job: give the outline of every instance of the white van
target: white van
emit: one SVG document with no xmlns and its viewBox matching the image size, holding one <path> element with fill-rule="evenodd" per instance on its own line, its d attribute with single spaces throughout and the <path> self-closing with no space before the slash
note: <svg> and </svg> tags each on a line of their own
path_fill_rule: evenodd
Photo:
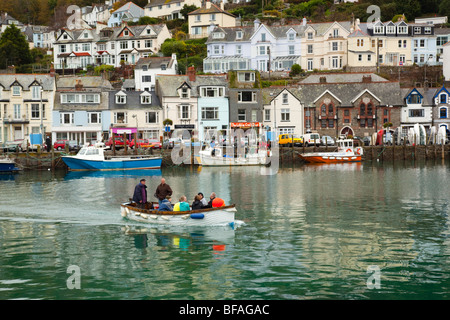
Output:
<svg viewBox="0 0 450 320">
<path fill-rule="evenodd" d="M 307 147 L 315 144 L 316 146 L 320 146 L 321 143 L 320 136 L 318 133 L 307 133 L 302 136 L 304 145 Z"/>
</svg>

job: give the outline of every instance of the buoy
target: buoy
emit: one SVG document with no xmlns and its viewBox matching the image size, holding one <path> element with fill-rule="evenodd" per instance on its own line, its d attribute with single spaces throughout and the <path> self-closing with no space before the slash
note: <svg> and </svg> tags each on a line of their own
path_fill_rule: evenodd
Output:
<svg viewBox="0 0 450 320">
<path fill-rule="evenodd" d="M 135 214 L 136 216 L 140 216 L 140 212 L 136 212 Z"/>
<path fill-rule="evenodd" d="M 193 213 L 195 214 L 191 214 L 190 217 L 193 219 L 202 219 L 204 218 L 204 214 L 200 213 Z"/>
<path fill-rule="evenodd" d="M 162 219 L 167 220 L 169 220 L 169 217 L 165 216 L 162 216 Z"/>
<path fill-rule="evenodd" d="M 141 214 L 141 217 L 145 219 L 149 218 L 148 217 L 148 215 L 146 214 Z"/>
<path fill-rule="evenodd" d="M 188 219 L 189 217 L 189 215 L 184 215 L 180 217 L 183 219 Z"/>
<path fill-rule="evenodd" d="M 148 216 L 152 219 L 156 219 L 159 217 L 156 215 L 150 215 Z"/>
</svg>

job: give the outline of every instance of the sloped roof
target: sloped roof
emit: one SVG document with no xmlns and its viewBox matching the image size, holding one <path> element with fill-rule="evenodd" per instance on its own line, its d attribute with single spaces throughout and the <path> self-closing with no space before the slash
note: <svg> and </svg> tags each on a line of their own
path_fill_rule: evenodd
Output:
<svg viewBox="0 0 450 320">
<path fill-rule="evenodd" d="M 150 92 L 151 96 L 151 104 L 141 104 L 141 95 L 144 91 L 125 91 L 118 90 L 114 91 L 109 91 L 109 109 L 114 110 L 120 109 L 137 110 L 141 109 L 144 110 L 162 110 L 161 105 L 159 99 L 155 93 L 156 92 Z M 126 104 L 117 104 L 116 102 L 115 95 L 120 92 L 123 92 L 126 96 Z"/>
<path fill-rule="evenodd" d="M 236 16 L 232 14 L 220 8 L 220 7 L 213 3 L 212 2 L 209 8 L 208 8 L 205 6 L 202 7 L 187 14 L 190 15 L 208 14 L 215 13 L 220 13 L 228 15 L 232 17 L 234 17 Z"/>
<path fill-rule="evenodd" d="M 109 81 L 104 79 L 100 76 L 66 76 L 62 77 L 58 77 L 56 84 L 57 89 L 74 89 L 76 84 L 79 79 L 84 89 L 94 89 L 99 90 L 104 89 L 108 90 L 114 89 Z"/>
<path fill-rule="evenodd" d="M 327 83 L 349 83 L 362 82 L 364 77 L 370 76 L 372 82 L 387 82 L 388 80 L 384 78 L 373 73 L 323 73 L 319 74 L 314 74 L 309 76 L 305 79 L 300 82 L 305 84 L 310 83 L 320 83 L 320 79 L 324 77 Z"/>
<path fill-rule="evenodd" d="M 157 84 L 161 93 L 161 96 L 178 96 L 177 90 L 183 83 L 187 83 L 192 89 L 191 96 L 198 96 L 199 92 L 198 88 L 201 86 L 224 86 L 228 87 L 228 83 L 226 75 L 196 75 L 196 81 L 190 81 L 188 75 L 157 75 L 156 78 Z"/>
<path fill-rule="evenodd" d="M 26 91 L 28 88 L 35 80 L 40 83 L 42 80 L 42 85 L 44 90 L 48 91 L 54 90 L 55 78 L 50 76 L 49 74 L 2 74 L 0 77 L 0 84 L 5 90 L 9 90 L 11 84 L 17 81 Z"/>
</svg>

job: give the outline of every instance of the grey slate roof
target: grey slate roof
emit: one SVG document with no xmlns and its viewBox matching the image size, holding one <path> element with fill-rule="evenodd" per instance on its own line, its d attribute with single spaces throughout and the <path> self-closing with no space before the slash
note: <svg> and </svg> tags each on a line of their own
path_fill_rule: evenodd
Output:
<svg viewBox="0 0 450 320">
<path fill-rule="evenodd" d="M 112 90 L 113 88 L 110 82 L 104 79 L 100 76 L 67 76 L 63 77 L 58 77 L 56 84 L 58 90 L 75 90 L 75 86 L 78 80 L 80 80 L 83 87 L 84 91 L 97 91 L 95 92 L 106 90 Z"/>
<path fill-rule="evenodd" d="M 373 73 L 332 73 L 328 74 L 324 73 L 322 74 L 314 74 L 309 76 L 301 82 L 305 84 L 310 83 L 320 83 L 320 78 L 325 77 L 327 83 L 347 83 L 362 82 L 363 77 L 371 76 L 371 82 L 384 82 L 388 81 L 388 80 L 377 75 Z"/>
<path fill-rule="evenodd" d="M 133 110 L 161 110 L 162 108 L 158 96 L 153 91 L 149 92 L 151 95 L 151 104 L 141 104 L 141 94 L 145 91 L 130 91 L 116 90 L 109 92 L 109 109 L 112 110 L 124 109 Z M 126 99 L 126 104 L 117 104 L 116 102 L 115 95 L 121 91 L 126 94 L 127 98 Z"/>
<path fill-rule="evenodd" d="M 191 88 L 191 96 L 199 96 L 199 87 L 204 86 L 225 86 L 228 90 L 228 83 L 226 75 L 196 75 L 196 81 L 190 81 L 188 75 L 157 75 L 156 79 L 158 87 L 160 92 L 160 96 L 169 96 L 173 97 L 178 95 L 177 90 L 183 83 L 187 83 Z"/>
<path fill-rule="evenodd" d="M 23 87 L 24 90 L 29 90 L 28 88 L 36 79 L 39 83 L 41 80 L 44 90 L 48 91 L 54 90 L 55 78 L 56 77 L 52 77 L 48 74 L 2 74 L 0 77 L 0 86 L 3 87 L 3 90 L 10 90 L 10 86 L 17 80 L 19 84 Z"/>
</svg>

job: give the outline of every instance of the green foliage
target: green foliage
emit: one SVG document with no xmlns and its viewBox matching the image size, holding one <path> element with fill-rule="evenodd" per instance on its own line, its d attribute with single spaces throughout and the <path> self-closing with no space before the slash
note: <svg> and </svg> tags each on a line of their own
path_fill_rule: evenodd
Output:
<svg viewBox="0 0 450 320">
<path fill-rule="evenodd" d="M 439 5 L 439 14 L 442 15 L 449 17 L 450 17 L 450 0 L 442 0 Z"/>
<path fill-rule="evenodd" d="M 293 64 L 291 68 L 290 75 L 291 77 L 301 74 L 303 71 L 300 65 L 298 64 Z"/>
<path fill-rule="evenodd" d="M 144 17 L 140 17 L 138 21 L 134 22 L 128 22 L 128 25 L 132 26 L 137 25 L 151 25 L 161 23 L 162 20 L 157 18 L 147 17 L 149 16 L 142 16 Z"/>
<path fill-rule="evenodd" d="M 180 13 L 184 18 L 187 22 L 188 18 L 188 15 L 189 13 L 198 9 L 200 9 L 197 6 L 193 5 L 189 5 L 185 4 L 180 11 Z"/>
<path fill-rule="evenodd" d="M 94 69 L 94 73 L 95 75 L 99 75 L 105 72 L 111 72 L 115 70 L 115 67 L 111 65 L 99 65 L 101 66 L 96 66 Z"/>
<path fill-rule="evenodd" d="M 165 119 L 163 122 L 164 127 L 165 126 L 174 124 L 172 123 L 174 122 L 170 119 Z"/>
<path fill-rule="evenodd" d="M 203 59 L 207 57 L 206 48 L 206 42 L 207 38 L 201 38 L 203 39 L 181 40 L 171 39 L 167 39 L 161 46 L 161 51 L 164 56 L 169 56 L 174 52 L 177 56 L 179 72 L 183 74 L 186 72 L 186 64 L 190 66 L 194 66 L 198 70 L 203 70 Z"/>
<path fill-rule="evenodd" d="M 25 37 L 17 27 L 14 24 L 9 27 L 5 29 L 0 38 L 0 68 L 7 67 L 7 65 L 13 65 L 18 66 L 31 63 L 32 59 L 28 43 Z"/>
</svg>

